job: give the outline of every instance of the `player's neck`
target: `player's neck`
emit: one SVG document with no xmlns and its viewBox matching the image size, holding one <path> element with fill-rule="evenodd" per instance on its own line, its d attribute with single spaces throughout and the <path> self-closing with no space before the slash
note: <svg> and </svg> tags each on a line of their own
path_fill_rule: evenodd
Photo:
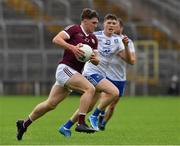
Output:
<svg viewBox="0 0 180 146">
<path fill-rule="evenodd" d="M 110 37 L 114 34 L 111 33 L 107 33 L 109 32 L 104 31 L 105 36 Z"/>
<path fill-rule="evenodd" d="M 81 25 L 80 25 L 82 30 L 87 37 L 89 33 L 86 28 L 82 23 Z"/>
</svg>

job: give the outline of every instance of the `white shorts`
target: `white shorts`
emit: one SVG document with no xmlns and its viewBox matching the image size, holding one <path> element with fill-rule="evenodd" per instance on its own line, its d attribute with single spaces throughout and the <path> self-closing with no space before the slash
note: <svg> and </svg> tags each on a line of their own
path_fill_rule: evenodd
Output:
<svg viewBox="0 0 180 146">
<path fill-rule="evenodd" d="M 55 74 L 56 78 L 56 82 L 55 85 L 57 85 L 64 86 L 67 81 L 76 73 L 79 73 L 77 71 L 67 65 L 63 64 L 59 64 L 57 67 L 56 72 L 56 76 Z"/>
</svg>

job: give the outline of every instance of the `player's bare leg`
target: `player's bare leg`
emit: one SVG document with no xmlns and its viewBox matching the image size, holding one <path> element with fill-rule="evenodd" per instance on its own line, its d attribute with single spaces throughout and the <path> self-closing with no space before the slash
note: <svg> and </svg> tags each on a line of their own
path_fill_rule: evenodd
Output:
<svg viewBox="0 0 180 146">
<path fill-rule="evenodd" d="M 96 87 L 97 92 L 98 91 L 105 92 L 106 94 L 106 98 L 101 99 L 99 104 L 98 106 L 93 113 L 94 114 L 91 114 L 89 118 L 91 125 L 94 129 L 99 130 L 98 125 L 98 117 L 100 113 L 104 110 L 105 110 L 105 109 L 114 99 L 115 98 L 119 95 L 119 92 L 117 88 L 109 81 L 105 79 L 104 79 L 100 81 Z"/>
<path fill-rule="evenodd" d="M 110 83 L 109 87 L 110 86 L 109 88 L 108 86 L 108 90 L 104 89 L 106 88 L 106 84 L 104 87 L 104 84 L 106 81 L 105 79 L 105 82 L 104 81 L 96 87 L 97 89 L 89 107 L 88 112 L 90 112 L 93 108 L 100 96 L 101 92 L 98 92 L 102 90 L 106 92 L 107 92 L 107 98 L 108 99 L 106 99 L 102 102 L 100 106 L 100 110 L 104 110 L 105 107 L 110 104 L 116 95 L 117 97 L 118 91 L 117 89 L 116 91 L 116 87 Z M 79 109 L 78 108 L 71 118 L 65 125 L 65 127 L 69 130 L 72 126 L 73 124 L 77 122 L 78 118 Z M 108 91 L 110 93 L 111 91 L 113 91 L 111 92 L 115 94 L 109 94 L 108 95 Z M 107 84 L 110 82 L 108 81 L 107 80 L 108 83 Z M 98 119 L 97 116 L 96 119 Z M 96 130 L 98 130 L 97 127 Z M 62 128 L 61 126 L 60 128 Z"/>
<path fill-rule="evenodd" d="M 97 94 L 96 92 L 93 98 L 89 107 L 88 112 L 90 112 L 93 108 L 97 101 L 100 93 L 98 92 Z M 79 109 L 77 109 L 73 114 L 71 118 L 69 119 L 74 123 L 76 123 L 78 121 L 79 113 Z"/>
<path fill-rule="evenodd" d="M 109 106 L 105 114 L 104 120 L 106 121 L 106 124 L 112 116 L 114 112 L 116 106 L 119 100 L 119 98 L 118 98 L 112 102 Z"/>
<path fill-rule="evenodd" d="M 68 94 L 69 93 L 67 89 L 58 85 L 54 85 L 51 90 L 49 97 L 47 100 L 37 105 L 34 109 L 30 114 L 29 117 L 30 117 L 32 121 L 34 121 L 45 114 L 47 112 L 56 108 L 56 107 Z"/>
<path fill-rule="evenodd" d="M 105 113 L 101 115 L 100 113 L 99 119 L 98 126 L 100 130 L 105 130 L 105 126 L 109 120 L 110 120 L 114 112 L 116 106 L 120 98 L 118 96 L 117 99 L 116 97 L 114 101 L 113 99 L 113 101 L 108 107 Z M 102 94 L 101 98 L 104 98 L 104 94 Z"/>
<path fill-rule="evenodd" d="M 70 117 L 70 121 L 69 119 L 65 124 L 60 126 L 59 131 L 59 132 L 65 136 L 66 137 L 70 137 L 71 135 L 70 127 L 71 128 L 78 120 L 79 116 L 79 109 L 77 109 L 73 114 L 71 118 Z M 91 102 L 91 106 L 90 104 L 88 111 L 89 113 L 93 108 L 97 101 L 99 97 L 99 93 L 100 95 L 99 91 L 98 93 L 96 92 Z"/>
<path fill-rule="evenodd" d="M 76 122 L 74 121 L 78 121 L 78 122 L 77 126 L 75 130 L 78 132 L 93 133 L 95 132 L 95 130 L 91 128 L 89 128 L 85 122 L 85 118 L 87 111 L 88 113 L 89 106 L 94 95 L 95 90 L 94 86 L 81 75 L 79 74 L 75 74 L 77 75 L 73 75 L 67 82 L 66 85 L 70 88 L 72 89 L 80 92 L 83 93 L 80 100 L 80 104 L 78 109 L 74 114 L 74 118 L 73 120 L 69 120 L 66 124 L 61 126 L 59 130 L 60 133 L 67 137 L 69 137 L 71 136 L 70 127 Z"/>
<path fill-rule="evenodd" d="M 28 126 L 34 121 L 42 116 L 49 111 L 55 109 L 55 108 L 68 94 L 69 93 L 67 89 L 58 85 L 53 85 L 53 86 L 49 95 L 48 99 L 44 101 L 37 105 L 26 120 L 19 120 L 16 122 L 17 126 L 17 139 L 20 140 L 21 140 L 24 133 L 25 132 L 26 132 Z"/>
</svg>

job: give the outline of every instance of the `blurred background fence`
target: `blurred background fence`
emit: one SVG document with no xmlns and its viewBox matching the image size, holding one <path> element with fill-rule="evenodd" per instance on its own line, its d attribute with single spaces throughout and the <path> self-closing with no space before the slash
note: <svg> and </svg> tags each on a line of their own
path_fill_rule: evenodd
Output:
<svg viewBox="0 0 180 146">
<path fill-rule="evenodd" d="M 98 29 L 102 28 L 102 21 L 104 16 L 108 13 L 114 13 L 125 21 L 125 33 L 135 42 L 137 57 L 137 64 L 134 66 L 127 66 L 128 81 L 126 89 L 126 95 L 165 95 L 170 94 L 179 95 L 180 62 L 180 6 L 180 0 L 0 0 L 0 94 L 12 94 L 41 95 L 47 95 L 54 81 L 54 77 L 58 59 L 62 57 L 63 50 L 52 44 L 52 38 L 61 30 L 66 26 L 70 24 L 80 23 L 80 14 L 83 8 L 88 7 L 95 9 L 100 13 L 100 24 Z"/>
</svg>

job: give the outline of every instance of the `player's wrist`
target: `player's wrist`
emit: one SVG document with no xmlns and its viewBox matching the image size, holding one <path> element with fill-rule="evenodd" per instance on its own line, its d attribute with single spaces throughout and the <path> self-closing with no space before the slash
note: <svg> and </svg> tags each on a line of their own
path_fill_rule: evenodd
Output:
<svg viewBox="0 0 180 146">
<path fill-rule="evenodd" d="M 125 46 L 125 49 L 129 49 L 128 44 L 123 46 Z"/>
<path fill-rule="evenodd" d="M 72 53 L 75 46 L 70 44 L 69 44 L 67 48 L 68 48 L 68 50 L 72 51 Z"/>
</svg>

